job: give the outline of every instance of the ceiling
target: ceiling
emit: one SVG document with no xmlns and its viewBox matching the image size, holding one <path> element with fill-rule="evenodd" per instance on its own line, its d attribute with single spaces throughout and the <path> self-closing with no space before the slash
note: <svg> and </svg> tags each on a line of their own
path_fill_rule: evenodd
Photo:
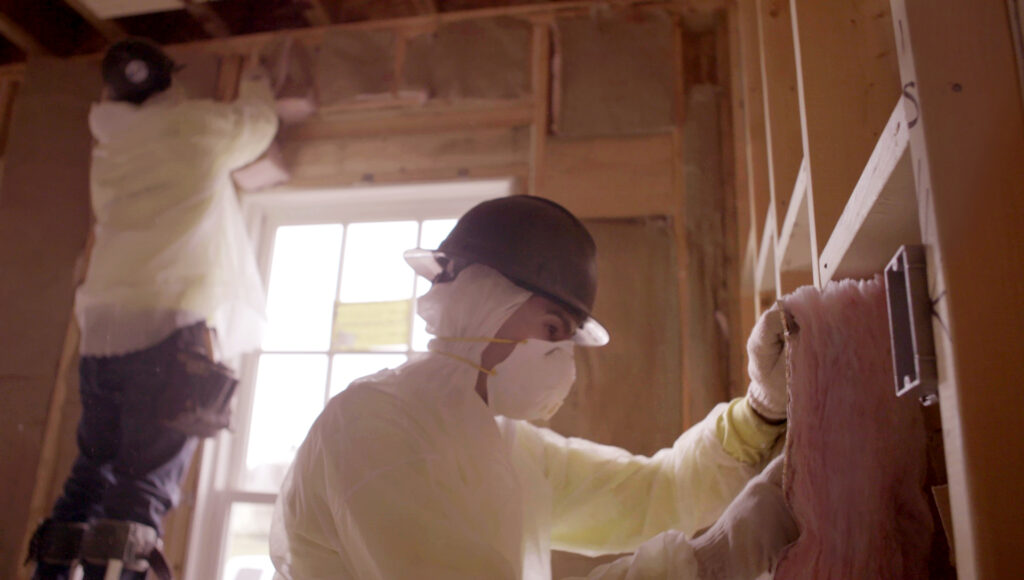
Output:
<svg viewBox="0 0 1024 580">
<path fill-rule="evenodd" d="M 212 38 L 369 20 L 397 18 L 514 5 L 558 3 L 545 0 L 32 0 L 0 0 L 0 65 L 24 62 L 29 55 L 49 55 L 63 57 L 100 52 L 111 42 L 127 35 L 147 37 L 161 44 L 174 44 Z"/>
</svg>

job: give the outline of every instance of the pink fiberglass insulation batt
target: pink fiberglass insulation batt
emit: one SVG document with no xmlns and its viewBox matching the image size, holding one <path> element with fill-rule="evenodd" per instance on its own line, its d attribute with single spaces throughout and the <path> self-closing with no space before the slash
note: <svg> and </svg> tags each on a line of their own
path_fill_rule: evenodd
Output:
<svg viewBox="0 0 1024 580">
<path fill-rule="evenodd" d="M 782 301 L 800 328 L 788 337 L 790 400 L 784 490 L 802 532 L 798 540 L 785 552 L 775 574 L 775 579 L 854 580 L 927 578 L 933 525 L 925 492 L 926 461 L 925 432 L 918 401 L 912 397 L 896 398 L 894 391 L 885 292 L 881 277 L 871 281 L 845 281 L 831 284 L 821 291 L 805 286 Z"/>
</svg>

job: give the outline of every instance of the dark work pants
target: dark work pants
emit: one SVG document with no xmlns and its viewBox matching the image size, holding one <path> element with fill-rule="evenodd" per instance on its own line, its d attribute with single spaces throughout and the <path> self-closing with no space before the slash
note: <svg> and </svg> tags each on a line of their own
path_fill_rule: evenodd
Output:
<svg viewBox="0 0 1024 580">
<path fill-rule="evenodd" d="M 169 371 L 177 363 L 177 353 L 185 349 L 205 351 L 206 325 L 201 323 L 177 331 L 155 346 L 121 356 L 81 358 L 79 370 L 82 412 L 77 434 L 79 454 L 51 515 L 53 520 L 83 522 L 98 518 L 133 521 L 161 529 L 163 517 L 179 500 L 181 482 L 198 441 L 162 424 L 157 402 L 164 388 L 175 388 L 168 383 L 174 374 Z"/>
</svg>

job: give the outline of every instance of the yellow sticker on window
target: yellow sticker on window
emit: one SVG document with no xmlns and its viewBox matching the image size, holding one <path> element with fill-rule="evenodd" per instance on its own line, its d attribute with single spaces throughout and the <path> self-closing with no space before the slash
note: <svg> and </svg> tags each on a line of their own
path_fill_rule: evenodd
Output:
<svg viewBox="0 0 1024 580">
<path fill-rule="evenodd" d="M 362 303 L 346 303 L 336 302 L 332 341 L 332 350 L 403 350 L 410 341 L 411 312 L 412 300 L 391 301 Z"/>
</svg>

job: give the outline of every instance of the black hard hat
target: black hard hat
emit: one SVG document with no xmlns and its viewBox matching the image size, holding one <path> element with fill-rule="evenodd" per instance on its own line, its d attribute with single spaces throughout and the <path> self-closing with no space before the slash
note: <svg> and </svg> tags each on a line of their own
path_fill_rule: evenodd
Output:
<svg viewBox="0 0 1024 580">
<path fill-rule="evenodd" d="M 102 63 L 102 74 L 104 82 L 110 89 L 112 99 L 140 104 L 153 94 L 163 91 L 170 86 L 172 73 L 175 69 L 175 63 L 156 45 L 144 39 L 132 38 L 116 42 L 107 50 Z"/>
<path fill-rule="evenodd" d="M 434 281 L 444 281 L 439 277 L 449 263 L 453 264 L 456 272 L 469 264 L 478 263 L 491 267 L 521 287 L 560 303 L 582 322 L 574 340 L 580 345 L 599 346 L 608 342 L 608 333 L 591 315 L 597 291 L 596 245 L 583 224 L 567 210 L 553 201 L 534 196 L 516 195 L 485 201 L 472 208 L 460 218 L 449 235 L 436 250 L 415 249 L 405 252 L 405 259 L 419 274 Z"/>
</svg>

